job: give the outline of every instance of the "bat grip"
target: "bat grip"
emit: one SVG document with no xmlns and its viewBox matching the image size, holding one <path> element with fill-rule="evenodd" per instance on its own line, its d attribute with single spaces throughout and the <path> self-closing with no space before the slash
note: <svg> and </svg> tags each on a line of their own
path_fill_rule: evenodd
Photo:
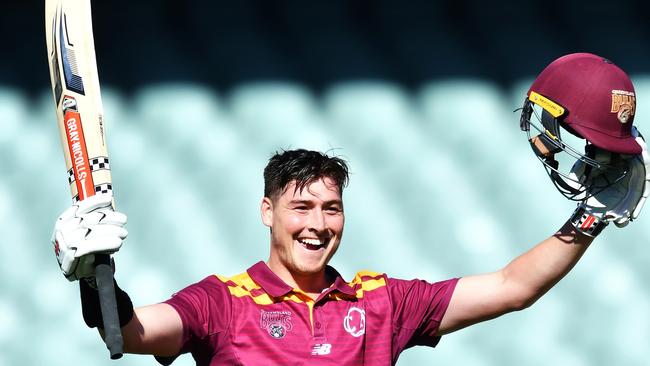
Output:
<svg viewBox="0 0 650 366">
<path fill-rule="evenodd" d="M 113 271 L 110 262 L 110 256 L 105 254 L 95 254 L 95 275 L 98 291 L 103 323 L 104 327 L 105 341 L 107 347 L 110 353 L 110 358 L 114 360 L 121 358 L 123 354 L 123 341 L 117 308 L 113 276 Z"/>
</svg>

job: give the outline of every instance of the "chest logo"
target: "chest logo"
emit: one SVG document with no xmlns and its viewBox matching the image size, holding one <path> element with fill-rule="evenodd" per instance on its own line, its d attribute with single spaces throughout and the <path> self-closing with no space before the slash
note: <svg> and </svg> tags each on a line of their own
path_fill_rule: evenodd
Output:
<svg viewBox="0 0 650 366">
<path fill-rule="evenodd" d="M 322 344 L 316 344 L 313 346 L 311 354 L 314 355 L 327 355 L 331 353 L 332 344 L 324 343 Z"/>
<path fill-rule="evenodd" d="M 356 307 L 351 307 L 348 311 L 347 315 L 344 318 L 343 324 L 345 331 L 354 337 L 359 337 L 365 334 L 366 324 L 365 311 Z"/>
<path fill-rule="evenodd" d="M 261 310 L 260 321 L 260 327 L 266 330 L 270 336 L 274 338 L 279 339 L 283 338 L 287 332 L 292 330 L 291 312 L 287 311 L 267 311 Z"/>
</svg>

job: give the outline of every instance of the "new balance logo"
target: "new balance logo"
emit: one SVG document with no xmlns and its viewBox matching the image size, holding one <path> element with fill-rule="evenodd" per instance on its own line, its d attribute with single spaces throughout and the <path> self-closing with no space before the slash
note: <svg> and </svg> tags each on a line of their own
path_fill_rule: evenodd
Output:
<svg viewBox="0 0 650 366">
<path fill-rule="evenodd" d="M 332 344 L 315 344 L 312 350 L 311 354 L 314 355 L 327 355 L 331 353 Z"/>
</svg>

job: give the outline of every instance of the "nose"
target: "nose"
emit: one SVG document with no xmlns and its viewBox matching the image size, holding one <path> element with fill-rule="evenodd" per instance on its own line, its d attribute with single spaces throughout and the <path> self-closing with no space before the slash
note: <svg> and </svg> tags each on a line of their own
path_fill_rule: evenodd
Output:
<svg viewBox="0 0 650 366">
<path fill-rule="evenodd" d="M 308 229 L 313 231 L 320 232 L 326 230 L 327 224 L 325 220 L 325 216 L 321 210 L 317 209 L 314 209 L 310 212 L 308 224 Z"/>
</svg>

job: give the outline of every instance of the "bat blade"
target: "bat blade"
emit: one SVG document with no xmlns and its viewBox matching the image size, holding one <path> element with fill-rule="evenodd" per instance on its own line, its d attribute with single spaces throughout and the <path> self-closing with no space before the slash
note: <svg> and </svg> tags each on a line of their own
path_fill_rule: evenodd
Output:
<svg viewBox="0 0 650 366">
<path fill-rule="evenodd" d="M 76 202 L 99 193 L 112 195 L 112 184 L 108 154 L 105 138 L 103 112 L 96 61 L 92 27 L 90 0 L 45 0 L 45 23 L 48 60 L 57 119 L 72 199 Z M 105 341 L 112 359 L 121 358 L 123 342 L 118 317 L 110 259 L 108 255 L 98 254 L 96 258 L 95 276 L 98 288 L 105 335 Z"/>
<path fill-rule="evenodd" d="M 105 133 L 103 110 L 96 62 L 89 0 L 46 0 L 46 38 L 52 88 L 57 114 L 57 118 L 72 197 L 74 201 L 81 200 L 96 193 L 112 193 L 112 182 Z"/>
</svg>

